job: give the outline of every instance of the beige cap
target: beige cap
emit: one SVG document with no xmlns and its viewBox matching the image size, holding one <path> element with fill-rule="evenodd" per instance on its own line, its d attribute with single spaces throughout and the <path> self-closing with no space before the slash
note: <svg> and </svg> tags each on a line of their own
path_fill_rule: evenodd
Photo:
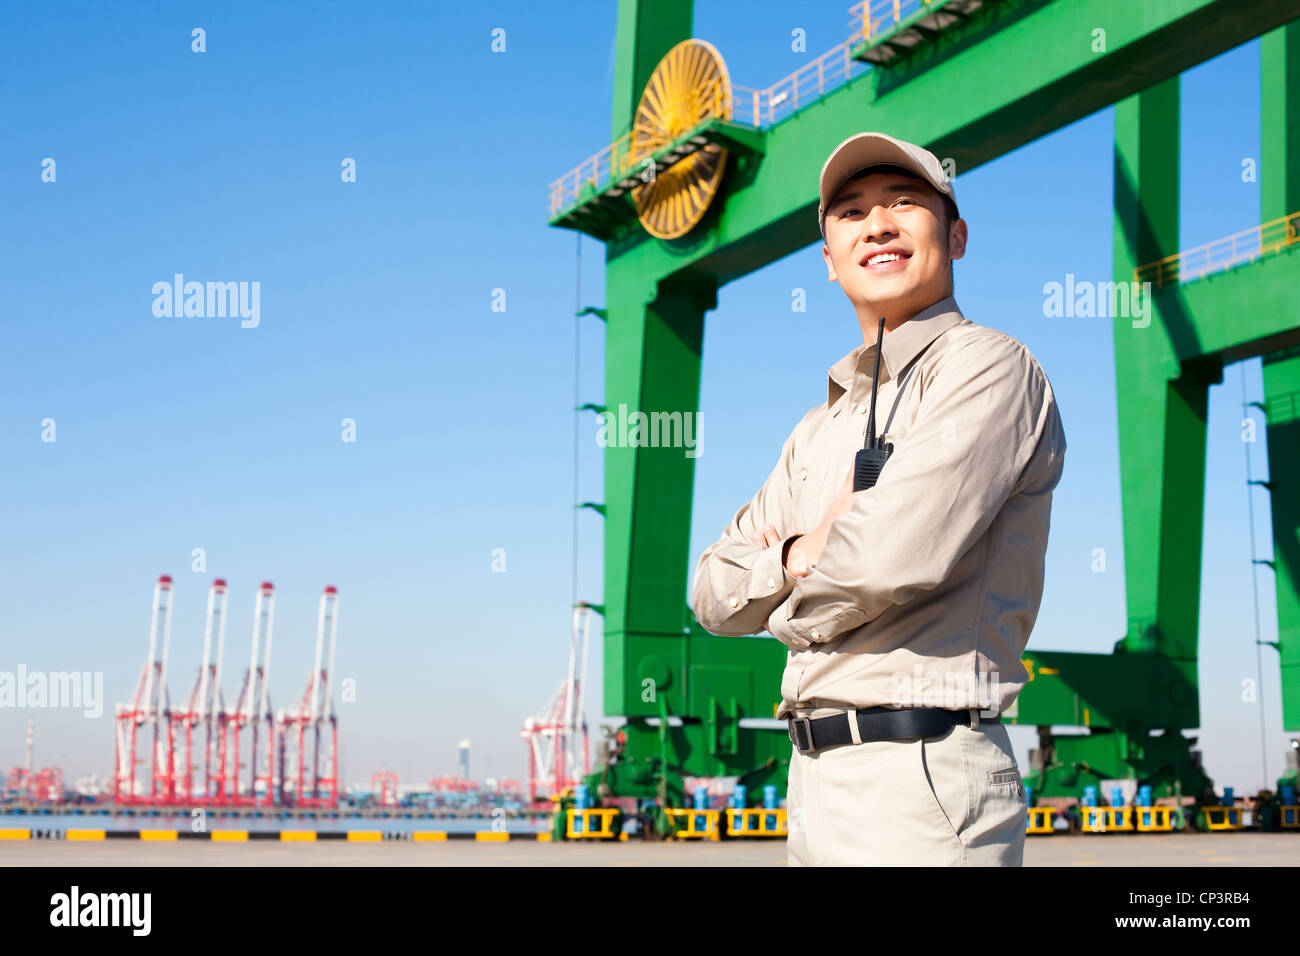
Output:
<svg viewBox="0 0 1300 956">
<path fill-rule="evenodd" d="M 824 237 L 824 218 L 827 205 L 842 185 L 856 173 L 866 167 L 883 164 L 896 165 L 912 171 L 956 204 L 954 188 L 934 154 L 914 144 L 898 140 L 883 133 L 875 132 L 863 132 L 847 138 L 833 150 L 822 169 L 819 184 L 819 227 Z"/>
</svg>

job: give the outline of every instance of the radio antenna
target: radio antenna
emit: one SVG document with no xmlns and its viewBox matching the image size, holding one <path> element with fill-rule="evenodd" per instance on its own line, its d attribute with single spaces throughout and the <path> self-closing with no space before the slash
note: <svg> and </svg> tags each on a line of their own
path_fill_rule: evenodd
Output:
<svg viewBox="0 0 1300 956">
<path fill-rule="evenodd" d="M 876 448 L 878 443 L 875 432 L 875 413 L 884 327 L 885 323 L 885 316 L 880 316 L 874 362 L 873 381 L 870 404 L 865 448 Z"/>
</svg>

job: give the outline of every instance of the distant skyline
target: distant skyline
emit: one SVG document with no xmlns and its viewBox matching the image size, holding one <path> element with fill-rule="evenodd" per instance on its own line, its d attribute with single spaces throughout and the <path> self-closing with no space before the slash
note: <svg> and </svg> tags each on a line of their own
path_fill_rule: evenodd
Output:
<svg viewBox="0 0 1300 956">
<path fill-rule="evenodd" d="M 573 556 L 575 304 L 604 307 L 603 246 L 546 224 L 549 183 L 609 144 L 615 4 L 321 4 L 63 5 L 10 2 L 0 38 L 7 148 L 1 152 L 0 441 L 6 464 L 0 507 L 0 670 L 102 673 L 104 714 L 0 706 L 0 772 L 22 761 L 27 717 L 36 717 L 36 765 L 61 764 L 66 779 L 112 772 L 114 703 L 128 699 L 146 659 L 151 587 L 162 572 L 177 579 L 168 681 L 173 702 L 188 692 L 199 662 L 207 585 L 218 575 L 231 583 L 224 694 L 235 695 L 248 658 L 253 597 L 263 579 L 278 593 L 270 688 L 277 708 L 301 698 L 312 666 L 317 597 L 327 583 L 340 589 L 337 679 L 353 681 L 355 701 L 338 702 L 342 780 L 393 770 L 405 785 L 457 773 L 457 742 L 471 738 L 473 776 L 527 779 L 522 721 L 543 706 L 566 675 L 573 599 L 602 601 L 602 517 L 583 509 Z M 954 179 L 971 241 L 955 272 L 955 298 L 966 317 L 1021 339 L 1042 363 L 1058 399 L 1069 448 L 1053 511 L 1043 604 L 1028 648 L 1108 653 L 1126 629 L 1113 341 L 1110 320 L 1049 313 L 1049 284 L 1111 279 L 1113 109 L 1107 109 Z M 683 578 L 769 472 L 791 427 L 825 394 L 826 368 L 862 341 L 855 318 L 813 244 L 723 288 L 706 320 L 690 556 Z M 1268 772 L 1261 774 L 1258 705 L 1241 701 L 1241 681 L 1256 677 L 1247 494 L 1254 494 L 1257 558 L 1273 556 L 1267 494 L 1247 489 L 1240 422 L 1262 391 L 1258 360 L 1231 367 L 1210 391 L 1199 662 L 1204 764 L 1216 783 L 1248 793 L 1285 771 L 1277 652 L 1263 649 Z M 1188 248 L 1259 224 L 1259 183 L 1241 180 L 1242 159 L 1259 159 L 1259 42 L 1251 42 L 1183 75 L 1180 248 Z M 764 88 L 843 40 L 848 6 L 699 0 L 694 34 L 717 45 L 735 83 Z M 603 402 L 603 324 L 591 315 L 578 320 L 580 401 Z M 603 454 L 594 415 L 579 415 L 577 502 L 603 500 Z M 603 645 L 594 626 L 586 689 L 593 760 L 603 711 Z M 1273 576 L 1259 574 L 1261 639 L 1276 640 Z M 1268 477 L 1263 427 L 1249 452 L 1255 479 Z M 185 315 L 184 282 L 203 282 L 202 314 Z M 1023 770 L 1035 730 L 1009 728 Z M 182 275 L 180 315 L 155 304 Z M 807 54 L 790 49 L 793 29 L 807 31 Z M 194 28 L 205 29 L 205 52 L 191 50 Z M 806 312 L 791 312 L 793 291 L 805 291 Z M 495 29 L 506 30 L 506 52 L 492 52 Z"/>
</svg>

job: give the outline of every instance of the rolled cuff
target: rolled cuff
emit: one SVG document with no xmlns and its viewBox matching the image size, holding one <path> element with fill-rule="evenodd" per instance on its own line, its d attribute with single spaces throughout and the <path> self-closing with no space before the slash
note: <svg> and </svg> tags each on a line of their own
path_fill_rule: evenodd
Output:
<svg viewBox="0 0 1300 956">
<path fill-rule="evenodd" d="M 804 650 L 812 645 L 805 635 L 798 633 L 797 625 L 792 623 L 789 616 L 790 608 L 790 602 L 788 598 L 773 611 L 769 618 L 769 630 L 779 641 L 793 650 Z"/>
<path fill-rule="evenodd" d="M 816 622 L 794 620 L 791 616 L 792 600 L 788 597 L 770 616 L 771 631 L 780 641 L 795 650 L 802 650 L 816 643 L 824 643 L 838 639 L 866 622 L 868 615 L 862 609 L 855 607 L 845 607 L 828 616 L 824 615 Z"/>
<path fill-rule="evenodd" d="M 796 585 L 797 579 L 785 569 L 782 559 L 783 550 L 786 543 L 798 536 L 793 534 L 761 551 L 752 565 L 747 598 L 751 600 L 769 597 L 780 594 L 782 600 Z"/>
</svg>

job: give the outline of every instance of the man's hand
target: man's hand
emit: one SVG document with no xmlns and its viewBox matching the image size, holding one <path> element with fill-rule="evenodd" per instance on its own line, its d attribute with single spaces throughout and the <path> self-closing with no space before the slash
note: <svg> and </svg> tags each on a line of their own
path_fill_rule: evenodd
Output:
<svg viewBox="0 0 1300 956">
<path fill-rule="evenodd" d="M 758 533 L 752 536 L 752 541 L 758 546 L 768 547 L 782 540 L 784 536 L 778 533 L 774 525 L 769 523 Z"/>
<path fill-rule="evenodd" d="M 774 525 L 769 523 L 759 532 L 752 536 L 753 542 L 757 545 L 765 547 L 769 547 L 783 540 L 785 536 L 778 532 Z M 765 625 L 766 628 L 770 634 L 771 629 Z"/>
<path fill-rule="evenodd" d="M 854 492 L 852 488 L 853 470 L 851 465 L 844 481 L 820 523 L 810 532 L 794 540 L 788 550 L 786 568 L 792 576 L 801 577 L 806 576 L 819 560 L 829 535 L 830 529 L 835 519 L 850 509 Z"/>
<path fill-rule="evenodd" d="M 819 559 L 828 537 L 831 526 L 835 519 L 850 509 L 852 502 L 853 461 L 852 460 L 844 481 L 822 520 L 813 531 L 799 536 L 792 541 L 787 549 L 785 568 L 794 577 L 806 576 Z M 754 543 L 769 546 L 783 539 L 772 524 L 768 524 L 762 532 L 753 536 Z M 772 628 L 768 624 L 765 629 L 771 634 Z"/>
</svg>

